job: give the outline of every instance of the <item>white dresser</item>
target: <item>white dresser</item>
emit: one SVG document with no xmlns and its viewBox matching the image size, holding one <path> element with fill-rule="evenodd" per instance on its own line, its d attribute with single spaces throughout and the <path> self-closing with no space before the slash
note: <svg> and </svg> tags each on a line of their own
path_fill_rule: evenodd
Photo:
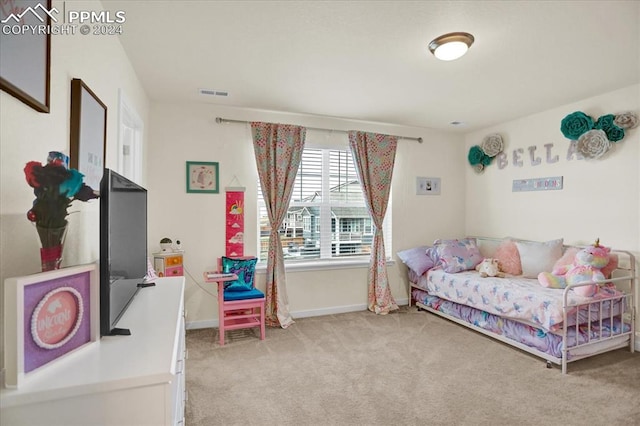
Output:
<svg viewBox="0 0 640 426">
<path fill-rule="evenodd" d="M 0 425 L 184 425 L 185 383 L 185 357 L 184 277 L 157 278 L 155 287 L 142 288 L 138 293 L 118 323 L 117 327 L 130 329 L 131 336 L 106 336 L 99 341 L 67 356 L 48 367 L 38 370 L 17 389 L 0 389 Z"/>
</svg>

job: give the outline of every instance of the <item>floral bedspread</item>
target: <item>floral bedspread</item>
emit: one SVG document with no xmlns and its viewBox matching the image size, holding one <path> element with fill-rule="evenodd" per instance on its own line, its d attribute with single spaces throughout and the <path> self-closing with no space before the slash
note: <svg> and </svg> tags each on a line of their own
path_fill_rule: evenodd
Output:
<svg viewBox="0 0 640 426">
<path fill-rule="evenodd" d="M 560 330 L 563 319 L 563 290 L 542 287 L 537 280 L 518 277 L 491 277 L 481 278 L 476 271 L 465 271 L 457 273 L 447 273 L 437 267 L 430 270 L 419 279 L 416 284 L 431 294 L 461 304 L 469 306 L 494 314 L 526 322 L 548 331 Z M 568 314 L 568 325 L 597 320 L 600 314 L 600 303 L 571 309 Z M 583 297 L 570 293 L 568 303 L 577 305 L 622 295 L 613 285 L 601 287 L 599 292 L 594 297 Z M 602 317 L 619 314 L 623 303 L 619 300 L 615 302 L 609 301 L 602 303 Z M 613 313 L 610 311 L 613 304 Z"/>
</svg>

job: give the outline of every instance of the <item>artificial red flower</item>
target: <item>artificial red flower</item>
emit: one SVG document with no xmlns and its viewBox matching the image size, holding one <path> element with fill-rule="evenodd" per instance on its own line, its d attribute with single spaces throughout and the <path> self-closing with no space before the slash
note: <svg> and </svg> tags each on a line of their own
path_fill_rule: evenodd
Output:
<svg viewBox="0 0 640 426">
<path fill-rule="evenodd" d="M 65 227 L 67 223 L 67 209 L 71 204 L 73 200 L 87 201 L 99 197 L 90 187 L 83 183 L 83 175 L 75 169 L 68 169 L 63 161 L 59 161 L 56 156 L 52 156 L 48 163 L 43 166 L 40 162 L 32 161 L 27 163 L 24 169 L 26 179 L 29 185 L 34 188 L 35 199 L 31 208 L 27 213 L 28 221 L 35 222 L 38 227 L 55 229 Z M 53 153 L 62 156 L 60 153 Z"/>
<path fill-rule="evenodd" d="M 24 170 L 26 179 L 28 183 L 31 187 L 36 188 L 40 187 L 40 184 L 37 178 L 37 174 L 43 167 L 41 163 L 34 161 L 29 161 L 25 166 Z"/>
</svg>

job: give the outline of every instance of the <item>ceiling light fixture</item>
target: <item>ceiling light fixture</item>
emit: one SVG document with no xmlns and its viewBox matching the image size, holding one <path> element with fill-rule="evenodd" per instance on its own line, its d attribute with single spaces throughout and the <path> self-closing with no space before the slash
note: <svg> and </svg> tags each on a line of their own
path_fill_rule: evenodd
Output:
<svg viewBox="0 0 640 426">
<path fill-rule="evenodd" d="M 440 36 L 430 42 L 428 47 L 435 57 L 441 60 L 448 61 L 457 59 L 464 55 L 473 43 L 475 39 L 471 34 L 464 32 L 454 32 L 446 34 Z"/>
</svg>

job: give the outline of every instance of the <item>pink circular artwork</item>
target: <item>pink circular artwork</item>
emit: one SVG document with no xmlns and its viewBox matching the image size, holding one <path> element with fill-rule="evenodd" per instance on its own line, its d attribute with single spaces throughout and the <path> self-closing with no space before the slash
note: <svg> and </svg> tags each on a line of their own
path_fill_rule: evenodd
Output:
<svg viewBox="0 0 640 426">
<path fill-rule="evenodd" d="M 34 340 L 38 346 L 47 349 L 54 349 L 60 347 L 69 341 L 76 333 L 79 328 L 82 319 L 83 309 L 83 302 L 81 294 L 75 289 L 70 287 L 61 287 L 51 291 L 44 296 L 40 301 L 33 312 L 31 324 L 31 333 Z"/>
</svg>

